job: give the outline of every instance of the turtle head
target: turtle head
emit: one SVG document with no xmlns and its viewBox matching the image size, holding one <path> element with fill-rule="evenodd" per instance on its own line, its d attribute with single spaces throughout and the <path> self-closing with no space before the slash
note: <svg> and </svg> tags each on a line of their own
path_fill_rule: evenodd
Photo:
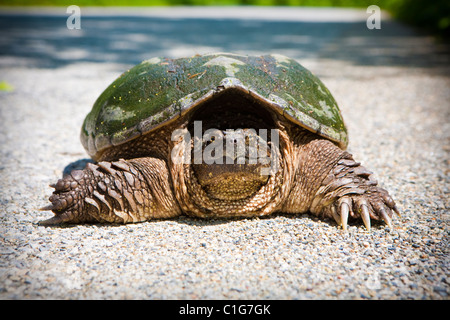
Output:
<svg viewBox="0 0 450 320">
<path fill-rule="evenodd" d="M 192 142 L 193 146 L 191 155 L 192 167 L 198 182 L 210 197 L 221 200 L 237 200 L 249 197 L 256 193 L 269 179 L 274 163 L 272 155 L 273 143 L 273 131 L 274 124 L 271 116 L 267 110 L 256 102 L 239 94 L 229 93 L 208 102 L 197 111 L 192 118 L 191 123 Z"/>
<path fill-rule="evenodd" d="M 197 177 L 198 181 L 205 191 L 213 198 L 224 200 L 236 200 L 245 198 L 250 196 L 260 189 L 268 180 L 270 169 L 270 150 L 266 140 L 262 139 L 254 129 L 230 129 L 223 131 L 216 129 L 208 129 L 201 142 L 193 142 L 198 144 L 198 149 L 201 153 L 202 158 L 201 163 L 195 164 L 195 150 L 193 168 Z"/>
</svg>

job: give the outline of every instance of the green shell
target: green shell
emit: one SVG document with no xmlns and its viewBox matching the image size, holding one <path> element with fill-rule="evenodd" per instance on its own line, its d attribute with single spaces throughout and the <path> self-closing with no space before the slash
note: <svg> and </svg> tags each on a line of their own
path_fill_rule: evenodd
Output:
<svg viewBox="0 0 450 320">
<path fill-rule="evenodd" d="M 329 91 L 317 77 L 294 60 L 281 55 L 247 56 L 225 53 L 213 54 L 176 59 L 154 58 L 147 60 L 125 72 L 108 87 L 99 97 L 84 122 L 81 133 L 81 140 L 88 153 L 92 156 L 113 145 L 117 145 L 150 131 L 172 119 L 181 116 L 193 107 L 209 99 L 219 91 L 231 88 L 237 88 L 263 102 L 295 123 L 335 142 L 344 149 L 347 144 L 347 132 L 337 104 Z"/>
</svg>

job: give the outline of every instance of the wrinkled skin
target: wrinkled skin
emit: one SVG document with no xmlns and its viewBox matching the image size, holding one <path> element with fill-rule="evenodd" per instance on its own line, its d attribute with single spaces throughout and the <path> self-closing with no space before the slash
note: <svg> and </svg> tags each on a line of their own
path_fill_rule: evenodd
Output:
<svg viewBox="0 0 450 320">
<path fill-rule="evenodd" d="M 84 170 L 75 170 L 52 186 L 56 189 L 50 197 L 51 204 L 43 209 L 53 211 L 55 216 L 39 223 L 46 225 L 93 222 L 127 223 L 174 217 L 184 214 L 197 217 L 251 217 L 268 215 L 275 212 L 281 212 L 297 214 L 309 212 L 317 216 L 332 218 L 345 230 L 349 218 L 360 219 L 370 231 L 371 220 L 384 220 L 391 228 L 393 212 L 399 212 L 387 191 L 377 186 L 369 171 L 352 159 L 352 155 L 341 149 L 332 142 L 296 125 L 260 104 L 256 104 L 248 97 L 239 97 L 229 93 L 228 100 L 232 99 L 242 113 L 230 112 L 229 117 L 224 110 L 225 100 L 212 101 L 207 114 L 200 111 L 189 113 L 168 125 L 121 145 L 110 148 L 103 153 L 96 164 L 89 163 Z M 195 165 L 174 163 L 171 154 L 182 149 L 182 142 L 170 139 L 174 129 L 191 130 L 193 120 L 204 120 L 203 129 L 227 127 L 226 121 L 235 122 L 235 127 L 276 129 L 279 135 L 279 151 L 276 156 L 280 165 L 279 170 L 267 177 L 260 176 L 258 166 L 229 165 L 225 169 L 204 163 Z M 221 114 L 216 120 L 213 114 Z"/>
</svg>

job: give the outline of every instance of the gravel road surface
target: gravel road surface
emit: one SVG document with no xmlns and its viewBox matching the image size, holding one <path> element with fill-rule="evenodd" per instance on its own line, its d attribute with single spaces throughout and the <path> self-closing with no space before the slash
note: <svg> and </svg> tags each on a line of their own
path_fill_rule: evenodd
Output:
<svg viewBox="0 0 450 320">
<path fill-rule="evenodd" d="M 0 78 L 15 89 L 0 91 L 0 299 L 449 299 L 449 268 L 450 112 L 449 49 L 430 37 L 382 16 L 381 30 L 367 30 L 365 10 L 256 8 L 111 9 L 82 9 L 81 30 L 68 30 L 66 7 L 48 10 L 3 10 L 0 14 Z M 346 234 L 332 220 L 321 220 L 309 215 L 278 214 L 264 219 L 204 220 L 183 217 L 175 219 L 120 226 L 99 224 L 41 228 L 36 222 L 51 216 L 51 212 L 42 212 L 37 209 L 45 206 L 52 189 L 48 187 L 66 172 L 83 165 L 89 160 L 79 141 L 79 132 L 82 122 L 98 95 L 121 73 L 142 60 L 157 56 L 177 57 L 217 51 L 228 51 L 246 54 L 280 53 L 296 59 L 320 77 L 338 100 L 349 131 L 350 140 L 349 151 L 368 168 L 375 172 L 379 183 L 390 191 L 402 213 L 392 230 L 377 222 L 368 234 L 361 223 L 351 222 Z"/>
</svg>

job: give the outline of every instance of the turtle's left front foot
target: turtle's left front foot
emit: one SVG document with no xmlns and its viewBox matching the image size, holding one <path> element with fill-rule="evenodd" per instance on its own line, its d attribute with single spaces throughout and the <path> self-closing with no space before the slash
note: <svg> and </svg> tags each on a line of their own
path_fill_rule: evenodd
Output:
<svg viewBox="0 0 450 320">
<path fill-rule="evenodd" d="M 328 217 L 333 217 L 338 224 L 345 230 L 347 229 L 348 217 L 361 218 L 368 231 L 370 231 L 371 225 L 371 219 L 378 220 L 384 220 L 387 225 L 392 229 L 392 218 L 393 212 L 400 216 L 399 212 L 394 201 L 386 190 L 377 186 L 377 182 L 371 178 L 372 173 L 358 163 L 353 160 L 350 154 L 346 153 L 345 157 L 338 161 L 337 165 L 333 168 L 317 192 L 312 203 L 310 211 Z"/>
</svg>

